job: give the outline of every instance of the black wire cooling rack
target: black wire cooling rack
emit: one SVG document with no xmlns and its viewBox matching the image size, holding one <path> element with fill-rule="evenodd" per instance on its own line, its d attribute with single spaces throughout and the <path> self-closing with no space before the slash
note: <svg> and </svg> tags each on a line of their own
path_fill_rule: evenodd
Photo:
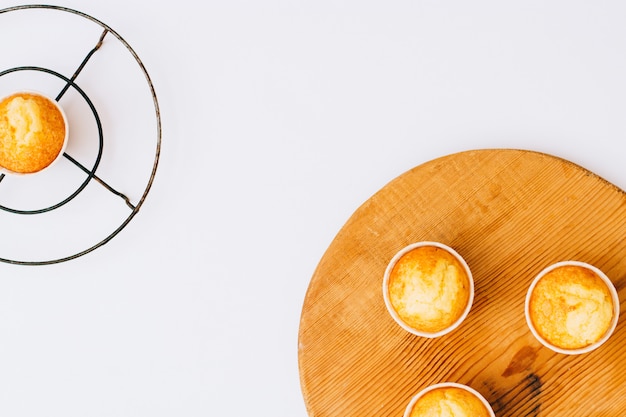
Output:
<svg viewBox="0 0 626 417">
<path fill-rule="evenodd" d="M 36 216 L 56 210 L 72 202 L 90 183 L 97 183 L 107 191 L 111 198 L 122 199 L 128 210 L 128 215 L 119 222 L 108 235 L 96 242 L 78 250 L 73 250 L 71 254 L 53 258 L 29 260 L 21 259 L 10 259 L 0 254 L 0 262 L 24 265 L 45 265 L 65 262 L 82 256 L 102 246 L 119 234 L 137 214 L 144 202 L 152 185 L 156 172 L 159 159 L 161 143 L 161 119 L 159 107 L 153 84 L 147 71 L 139 57 L 131 47 L 121 36 L 108 26 L 95 18 L 79 11 L 53 5 L 21 5 L 0 10 L 0 16 L 21 11 L 32 10 L 69 14 L 85 20 L 91 25 L 98 25 L 102 30 L 98 39 L 94 39 L 95 46 L 87 54 L 71 76 L 64 75 L 50 68 L 35 65 L 17 66 L 0 70 L 0 78 L 18 73 L 23 75 L 40 74 L 58 79 L 62 87 L 56 96 L 58 102 L 68 91 L 73 90 L 80 95 L 89 108 L 97 127 L 97 138 L 89 138 L 98 142 L 97 153 L 93 161 L 88 164 L 83 164 L 66 150 L 63 155 L 71 164 L 72 169 L 78 170 L 85 177 L 71 193 L 60 196 L 57 202 L 40 207 L 26 209 L 13 207 L 3 204 L 0 197 L 0 218 L 4 216 Z M 104 42 L 109 39 L 122 44 L 139 67 L 145 78 L 154 107 L 154 119 L 156 135 L 154 145 L 154 157 L 149 178 L 140 198 L 134 202 L 126 195 L 109 184 L 105 179 L 100 177 L 97 172 L 101 162 L 106 137 L 104 133 L 103 124 L 96 105 L 85 91 L 80 86 L 77 80 L 94 55 L 98 53 Z M 5 183 L 12 180 L 11 175 L 0 174 L 0 196 Z M 34 190 L 22 190 L 27 193 Z M 12 221 L 9 217 L 4 221 Z"/>
</svg>

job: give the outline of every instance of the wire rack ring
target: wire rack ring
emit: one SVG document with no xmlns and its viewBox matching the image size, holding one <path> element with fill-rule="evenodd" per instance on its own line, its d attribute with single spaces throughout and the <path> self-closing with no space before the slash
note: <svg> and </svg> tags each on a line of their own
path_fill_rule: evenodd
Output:
<svg viewBox="0 0 626 417">
<path fill-rule="evenodd" d="M 34 71 L 51 75 L 62 80 L 66 84 L 57 97 L 57 101 L 71 88 L 80 94 L 88 106 L 96 122 L 98 134 L 98 149 L 96 158 L 91 168 L 87 168 L 65 151 L 64 157 L 81 170 L 86 176 L 84 180 L 70 195 L 63 198 L 57 203 L 45 207 L 32 210 L 25 210 L 8 207 L 0 204 L 0 212 L 5 212 L 11 215 L 34 215 L 46 213 L 66 205 L 82 192 L 90 182 L 95 181 L 115 196 L 122 198 L 130 211 L 126 217 L 105 237 L 96 243 L 80 249 L 68 255 L 36 260 L 14 259 L 0 255 L 0 262 L 23 265 L 46 265 L 64 262 L 77 258 L 91 252 L 107 243 L 120 233 L 140 210 L 152 186 L 156 172 L 160 155 L 161 141 L 161 118 L 158 101 L 152 81 L 144 65 L 132 47 L 115 31 L 110 27 L 92 16 L 79 11 L 63 7 L 47 5 L 24 5 L 0 9 L 0 16 L 15 12 L 27 10 L 39 10 L 61 12 L 80 17 L 99 26 L 102 31 L 101 35 L 94 48 L 90 50 L 72 76 L 68 77 L 48 68 L 40 66 L 18 66 L 0 71 L 0 78 L 9 74 L 27 71 Z M 104 137 L 101 119 L 92 100 L 76 83 L 76 79 L 92 56 L 100 49 L 105 38 L 109 34 L 115 37 L 124 47 L 138 66 L 147 84 L 154 113 L 154 121 L 156 129 L 156 135 L 154 149 L 154 157 L 151 164 L 149 178 L 138 201 L 134 204 L 128 197 L 111 186 L 96 174 L 101 161 L 104 142 Z M 0 174 L 0 185 L 4 178 L 4 174 Z"/>
</svg>

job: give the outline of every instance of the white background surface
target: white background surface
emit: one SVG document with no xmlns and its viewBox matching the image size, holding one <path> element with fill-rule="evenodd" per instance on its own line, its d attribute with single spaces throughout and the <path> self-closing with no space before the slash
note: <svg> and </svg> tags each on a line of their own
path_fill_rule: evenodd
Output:
<svg viewBox="0 0 626 417">
<path fill-rule="evenodd" d="M 419 164 L 450 153 L 479 148 L 520 148 L 545 152 L 571 160 L 626 190 L 626 5 L 618 1 L 278 1 L 187 1 L 110 0 L 98 2 L 69 1 L 54 3 L 85 12 L 110 26 L 134 48 L 151 76 L 162 111 L 163 133 L 162 153 L 155 181 L 141 212 L 107 245 L 71 262 L 41 267 L 0 264 L 0 415 L 11 416 L 306 416 L 297 368 L 297 334 L 302 304 L 312 272 L 336 233 L 358 206 L 392 179 Z M 19 48 L 20 38 L 29 32 L 26 26 L 21 34 L 1 41 L 2 49 Z M 17 65 L 1 60 L 0 69 Z M 19 4 L 1 0 L 2 8 Z"/>
</svg>

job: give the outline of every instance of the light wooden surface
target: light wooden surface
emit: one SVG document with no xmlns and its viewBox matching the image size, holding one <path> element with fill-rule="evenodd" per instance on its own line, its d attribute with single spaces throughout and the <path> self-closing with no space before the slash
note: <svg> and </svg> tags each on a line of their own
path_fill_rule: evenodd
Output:
<svg viewBox="0 0 626 417">
<path fill-rule="evenodd" d="M 328 248 L 312 277 L 302 310 L 298 346 L 301 386 L 310 417 L 401 416 L 408 402 L 420 389 L 437 382 L 451 381 L 467 384 L 479 391 L 492 405 L 497 416 L 622 416 L 626 407 L 626 365 L 624 361 L 626 332 L 622 318 L 610 340 L 596 351 L 580 356 L 565 356 L 541 347 L 528 330 L 524 317 L 524 299 L 529 282 L 544 267 L 557 261 L 573 259 L 595 264 L 610 277 L 618 290 L 623 314 L 626 280 L 626 193 L 582 167 L 565 160 L 540 153 L 517 150 L 476 150 L 446 156 L 418 166 L 393 180 L 356 210 Z M 451 334 L 432 340 L 411 335 L 397 325 L 386 312 L 381 291 L 382 277 L 388 261 L 401 247 L 419 240 L 435 240 L 452 246 L 465 258 L 473 272 L 476 286 L 474 305 L 464 324 Z"/>
</svg>

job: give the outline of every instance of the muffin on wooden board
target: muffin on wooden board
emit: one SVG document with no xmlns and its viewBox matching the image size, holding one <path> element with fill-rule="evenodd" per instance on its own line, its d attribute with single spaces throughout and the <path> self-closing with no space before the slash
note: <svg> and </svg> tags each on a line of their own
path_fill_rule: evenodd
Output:
<svg viewBox="0 0 626 417">
<path fill-rule="evenodd" d="M 398 253 L 390 263 L 386 272 L 383 289 L 386 303 L 395 320 L 422 335 L 439 335 L 459 322 L 467 313 L 473 299 L 473 282 L 469 269 L 460 256 L 450 248 L 434 242 L 422 242 L 410 245 Z"/>
<path fill-rule="evenodd" d="M 444 383 L 434 385 L 424 390 L 413 399 L 407 408 L 405 413 L 405 417 L 493 417 L 493 411 L 484 398 L 478 393 L 469 387 L 454 383 Z"/>
<path fill-rule="evenodd" d="M 614 307 L 610 289 L 602 278 L 594 271 L 586 267 L 578 265 L 563 265 L 548 272 L 539 279 L 532 290 L 528 303 L 528 315 L 535 330 L 545 341 L 559 348 L 566 349 L 580 349 L 597 342 L 610 330 L 614 317 Z"/>
</svg>

